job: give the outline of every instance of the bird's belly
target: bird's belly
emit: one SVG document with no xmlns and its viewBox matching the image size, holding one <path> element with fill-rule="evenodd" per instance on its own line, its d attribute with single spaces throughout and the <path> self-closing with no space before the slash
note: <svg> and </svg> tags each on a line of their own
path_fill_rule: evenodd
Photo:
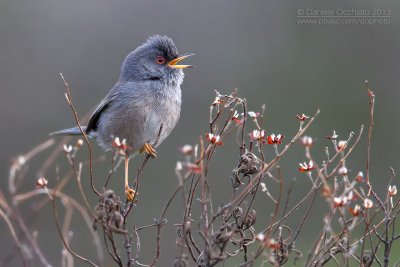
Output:
<svg viewBox="0 0 400 267">
<path fill-rule="evenodd" d="M 156 146 L 160 145 L 171 132 L 176 125 L 179 119 L 181 106 L 180 107 L 180 102 L 175 101 L 163 100 L 162 101 L 149 103 L 148 105 L 142 105 L 140 109 L 133 109 L 129 112 L 125 113 L 118 118 L 112 118 L 113 123 L 112 127 L 105 122 L 103 135 L 98 137 L 99 144 L 107 149 L 111 149 L 113 145 L 113 141 L 115 137 L 119 137 L 121 140 L 126 139 L 127 145 L 131 147 L 133 153 L 142 150 L 144 143 L 154 144 L 158 137 L 161 125 L 162 125 L 162 130 Z M 110 118 L 103 118 L 107 121 L 111 121 Z"/>
</svg>

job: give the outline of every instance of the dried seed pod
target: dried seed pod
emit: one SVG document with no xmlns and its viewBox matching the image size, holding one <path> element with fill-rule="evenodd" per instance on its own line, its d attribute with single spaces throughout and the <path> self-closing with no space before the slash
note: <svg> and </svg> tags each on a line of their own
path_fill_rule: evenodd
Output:
<svg viewBox="0 0 400 267">
<path fill-rule="evenodd" d="M 250 210 L 250 211 L 244 221 L 244 225 L 247 227 L 249 227 L 255 224 L 256 220 L 256 211 L 254 210 Z"/>
<path fill-rule="evenodd" d="M 185 267 L 189 266 L 189 256 L 185 254 L 182 254 L 182 256 L 178 258 L 173 262 L 173 266 L 176 267 Z"/>
<path fill-rule="evenodd" d="M 236 219 L 241 217 L 243 212 L 242 208 L 238 206 L 236 207 L 232 210 L 232 216 Z"/>
<path fill-rule="evenodd" d="M 260 162 L 254 154 L 250 152 L 247 152 L 241 156 L 239 165 L 232 171 L 233 177 L 230 179 L 232 179 L 233 187 L 236 188 L 240 186 L 243 182 L 244 177 L 250 177 L 251 174 L 255 174 L 259 172 L 260 168 L 259 164 Z M 240 174 L 242 174 L 242 177 L 240 177 Z"/>
</svg>

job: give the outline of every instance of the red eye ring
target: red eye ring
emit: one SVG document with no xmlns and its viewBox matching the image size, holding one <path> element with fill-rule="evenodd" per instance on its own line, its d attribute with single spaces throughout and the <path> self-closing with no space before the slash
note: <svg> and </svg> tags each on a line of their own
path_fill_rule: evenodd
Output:
<svg viewBox="0 0 400 267">
<path fill-rule="evenodd" d="M 159 64 L 164 64 L 165 62 L 165 58 L 161 56 L 157 56 L 156 58 L 156 62 Z"/>
</svg>

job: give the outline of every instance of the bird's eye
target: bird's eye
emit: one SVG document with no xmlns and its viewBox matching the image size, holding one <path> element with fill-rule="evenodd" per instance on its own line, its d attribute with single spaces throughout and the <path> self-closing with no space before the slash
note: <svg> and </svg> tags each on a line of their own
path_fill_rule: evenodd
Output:
<svg viewBox="0 0 400 267">
<path fill-rule="evenodd" d="M 158 64 L 164 64 L 165 62 L 165 58 L 161 56 L 157 56 L 156 61 Z"/>
</svg>

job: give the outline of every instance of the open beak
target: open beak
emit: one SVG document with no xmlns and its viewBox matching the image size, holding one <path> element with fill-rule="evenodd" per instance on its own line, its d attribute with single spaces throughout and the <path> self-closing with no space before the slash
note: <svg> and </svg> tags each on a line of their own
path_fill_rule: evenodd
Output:
<svg viewBox="0 0 400 267">
<path fill-rule="evenodd" d="M 188 68 L 194 67 L 191 65 L 176 65 L 179 61 L 187 57 L 194 55 L 193 53 L 186 53 L 188 54 L 184 54 L 174 59 L 169 62 L 168 61 L 168 66 L 179 69 Z"/>
</svg>

